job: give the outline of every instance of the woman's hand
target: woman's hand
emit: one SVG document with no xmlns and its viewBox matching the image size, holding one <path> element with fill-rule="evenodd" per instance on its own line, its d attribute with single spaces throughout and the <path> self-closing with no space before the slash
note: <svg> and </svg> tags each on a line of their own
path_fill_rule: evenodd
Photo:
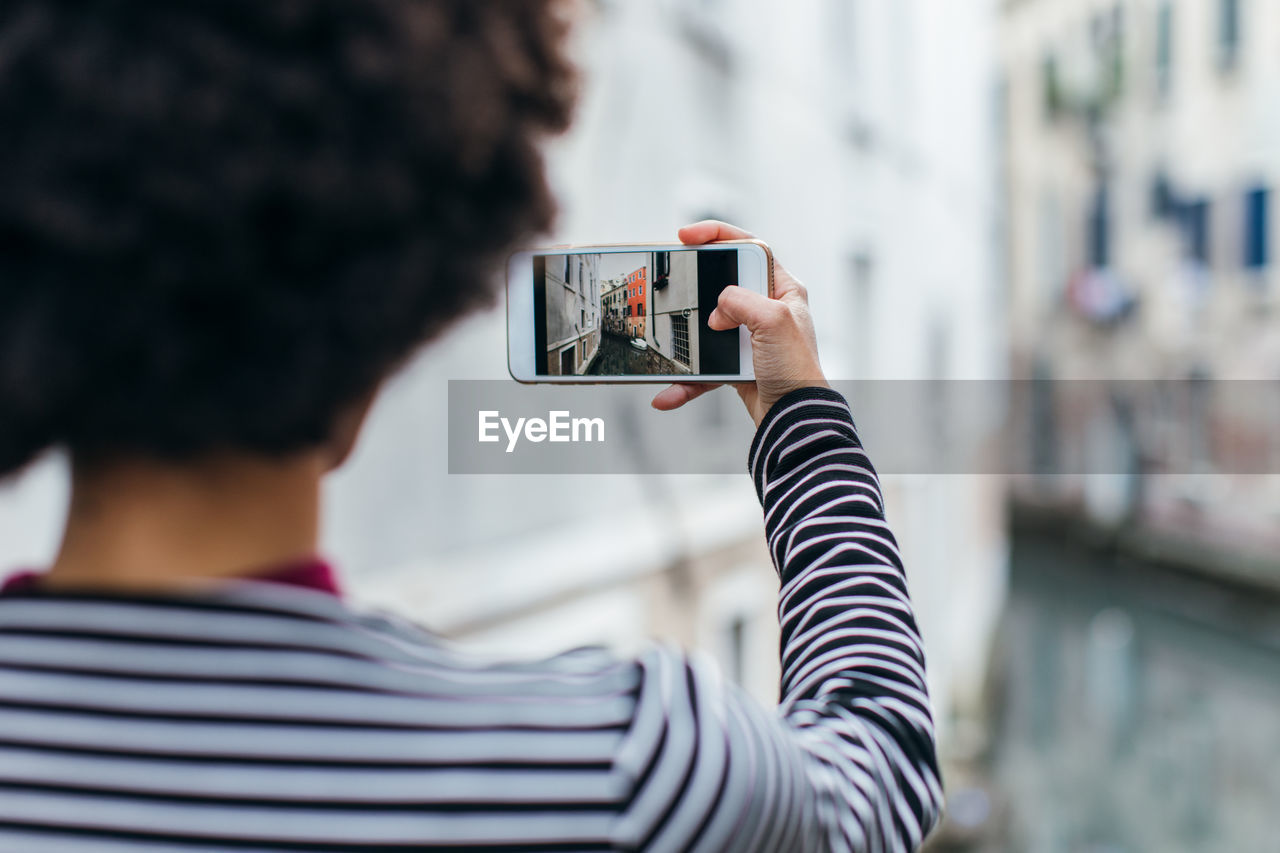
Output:
<svg viewBox="0 0 1280 853">
<path fill-rule="evenodd" d="M 828 387 L 820 367 L 814 330 L 804 287 L 779 265 L 774 263 L 774 298 L 736 286 L 729 286 L 722 291 L 715 309 L 707 319 L 712 330 L 729 330 L 745 324 L 750 334 L 755 381 L 734 385 L 757 426 L 775 402 L 791 391 L 807 387 Z M 699 245 L 719 241 L 752 238 L 751 233 L 712 219 L 680 228 L 679 237 L 685 245 Z M 651 402 L 659 410 L 673 410 L 719 386 L 711 383 L 676 383 L 663 390 Z"/>
</svg>

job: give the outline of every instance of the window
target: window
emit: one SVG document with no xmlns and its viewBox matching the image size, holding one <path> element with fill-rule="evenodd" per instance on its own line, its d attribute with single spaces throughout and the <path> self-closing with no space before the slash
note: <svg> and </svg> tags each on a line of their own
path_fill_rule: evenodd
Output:
<svg viewBox="0 0 1280 853">
<path fill-rule="evenodd" d="M 668 284 L 670 272 L 670 253 L 666 252 L 660 252 L 655 254 L 655 289 L 660 290 Z"/>
<path fill-rule="evenodd" d="M 855 0 L 827 0 L 827 25 L 833 69 L 837 91 L 847 91 L 848 85 L 856 76 L 855 61 L 858 57 L 855 38 L 856 4 Z"/>
<path fill-rule="evenodd" d="M 1244 265 L 1247 269 L 1256 270 L 1265 269 L 1269 264 L 1269 189 L 1260 187 L 1249 190 L 1245 196 L 1245 230 Z"/>
<path fill-rule="evenodd" d="M 867 378 L 871 374 L 873 351 L 873 341 L 874 325 L 873 321 L 874 303 L 873 282 L 874 272 L 872 258 L 866 254 L 858 254 L 853 257 L 851 275 L 853 316 L 852 321 L 854 332 L 852 336 L 854 367 L 860 378 Z"/>
<path fill-rule="evenodd" d="M 1118 3 L 1111 9 L 1109 40 L 1107 45 L 1110 66 L 1108 70 L 1111 76 L 1110 84 L 1113 96 L 1119 97 L 1123 92 L 1125 85 L 1125 54 L 1126 46 L 1124 9 L 1122 4 Z"/>
<path fill-rule="evenodd" d="M 1171 2 L 1164 0 L 1157 11 L 1156 58 L 1157 89 L 1161 96 L 1167 96 L 1170 90 L 1172 79 L 1173 41 L 1173 11 Z"/>
<path fill-rule="evenodd" d="M 1043 107 L 1046 118 L 1050 120 L 1058 118 L 1065 109 L 1065 101 L 1063 95 L 1057 60 L 1054 56 L 1049 55 L 1043 58 L 1041 67 Z"/>
<path fill-rule="evenodd" d="M 746 663 L 747 659 L 746 648 L 747 621 L 744 615 L 736 615 L 729 623 L 726 630 L 728 651 L 728 672 L 733 682 L 743 686 L 746 675 Z"/>
<path fill-rule="evenodd" d="M 1183 220 L 1186 255 L 1190 260 L 1207 265 L 1210 259 L 1209 244 L 1209 227 L 1211 211 L 1211 203 L 1206 199 L 1199 199 L 1187 203 L 1183 208 Z"/>
<path fill-rule="evenodd" d="M 1196 364 L 1189 372 L 1186 384 L 1186 408 L 1182 418 L 1185 429 L 1184 438 L 1187 448 L 1188 463 L 1201 473 L 1212 473 L 1214 459 L 1212 433 L 1212 422 L 1214 411 L 1212 396 L 1213 383 L 1211 371 L 1202 364 Z"/>
<path fill-rule="evenodd" d="M 1151 215 L 1158 219 L 1167 220 L 1174 218 L 1178 212 L 1177 202 L 1174 189 L 1168 174 L 1161 168 L 1152 175 L 1150 190 L 1150 209 Z"/>
<path fill-rule="evenodd" d="M 1240 7 L 1239 0 L 1218 0 L 1219 6 L 1218 49 L 1219 68 L 1227 72 L 1236 66 L 1239 54 L 1240 38 Z"/>
<path fill-rule="evenodd" d="M 1088 257 L 1091 266 L 1095 268 L 1107 268 L 1111 262 L 1110 208 L 1108 187 L 1103 183 L 1096 191 L 1093 206 L 1090 212 L 1088 226 Z"/>
<path fill-rule="evenodd" d="M 1069 262 L 1067 256 L 1063 207 L 1058 194 L 1052 187 L 1046 187 L 1041 194 L 1039 210 L 1037 263 L 1041 289 L 1048 303 L 1055 304 L 1060 302 L 1069 276 Z"/>
<path fill-rule="evenodd" d="M 671 314 L 673 355 L 675 359 L 686 366 L 691 366 L 688 318 L 678 314 Z"/>
</svg>

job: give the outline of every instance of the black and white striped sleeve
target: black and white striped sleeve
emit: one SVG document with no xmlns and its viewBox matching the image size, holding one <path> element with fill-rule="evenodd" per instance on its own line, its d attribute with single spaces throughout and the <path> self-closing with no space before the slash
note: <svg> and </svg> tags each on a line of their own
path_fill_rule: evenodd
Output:
<svg viewBox="0 0 1280 853">
<path fill-rule="evenodd" d="M 650 850 L 905 851 L 917 848 L 939 817 L 942 797 L 920 636 L 915 623 L 896 541 L 887 527 L 878 479 L 860 444 L 846 401 L 834 391 L 812 387 L 783 397 L 762 422 L 751 450 L 750 469 L 763 505 L 768 544 L 781 579 L 780 602 L 782 672 L 779 714 L 771 715 L 740 692 L 718 682 L 713 670 L 671 654 L 648 658 L 645 692 L 662 695 L 666 734 L 650 768 L 670 765 L 673 750 L 682 754 L 678 797 L 660 797 L 668 806 L 650 833 L 621 833 Z M 673 748 L 671 741 L 689 724 L 697 732 L 688 751 Z"/>
</svg>

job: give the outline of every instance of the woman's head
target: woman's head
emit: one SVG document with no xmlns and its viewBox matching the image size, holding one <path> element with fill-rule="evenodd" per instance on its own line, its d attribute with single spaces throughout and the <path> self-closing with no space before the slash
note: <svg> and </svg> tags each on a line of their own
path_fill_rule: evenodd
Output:
<svg viewBox="0 0 1280 853">
<path fill-rule="evenodd" d="M 88 458 L 124 455 L 179 459 L 227 450 L 280 455 L 326 442 L 343 414 L 422 343 L 465 313 L 491 299 L 494 274 L 511 245 L 548 227 L 553 211 L 538 148 L 539 137 L 566 127 L 572 98 L 572 72 L 563 54 L 564 23 L 553 0 L 9 0 L 0 7 L 0 474 L 15 470 L 51 444 Z"/>
</svg>

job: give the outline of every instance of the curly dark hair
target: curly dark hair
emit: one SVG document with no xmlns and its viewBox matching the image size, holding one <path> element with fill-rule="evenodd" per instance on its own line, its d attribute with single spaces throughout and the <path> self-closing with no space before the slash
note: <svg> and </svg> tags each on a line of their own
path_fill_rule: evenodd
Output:
<svg viewBox="0 0 1280 853">
<path fill-rule="evenodd" d="M 554 212 L 538 143 L 569 123 L 575 75 L 564 54 L 565 13 L 554 0 L 8 0 L 0 6 L 0 474 L 16 470 L 48 446 L 61 445 L 89 459 L 129 455 L 179 459 L 225 448 L 281 455 L 328 439 L 339 412 L 368 392 L 421 344 L 468 311 L 491 301 L 501 260 L 514 244 L 547 229 Z"/>
</svg>

